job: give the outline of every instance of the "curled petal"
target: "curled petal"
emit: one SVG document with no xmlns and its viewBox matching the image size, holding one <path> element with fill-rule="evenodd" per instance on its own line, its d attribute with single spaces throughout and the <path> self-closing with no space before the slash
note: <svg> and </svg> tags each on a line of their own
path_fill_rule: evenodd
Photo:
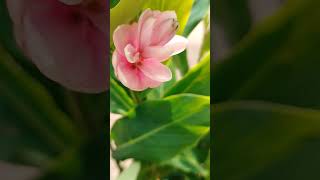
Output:
<svg viewBox="0 0 320 180">
<path fill-rule="evenodd" d="M 125 48 L 124 50 L 125 56 L 130 63 L 135 63 L 139 60 L 140 56 L 139 52 L 137 52 L 137 50 L 130 44 L 128 44 Z"/>
<path fill-rule="evenodd" d="M 146 76 L 153 80 L 161 82 L 165 82 L 171 80 L 172 76 L 172 74 L 169 68 L 159 62 L 155 60 L 149 59 L 147 59 L 143 61 L 140 66 L 138 66 L 141 71 Z"/>
<path fill-rule="evenodd" d="M 144 23 L 141 28 L 140 34 L 140 38 L 139 45 L 140 49 L 142 49 L 147 46 L 151 44 L 153 33 L 154 26 L 156 21 L 156 19 L 152 17 L 149 17 Z"/>
<path fill-rule="evenodd" d="M 157 20 L 155 24 L 156 24 L 154 28 L 152 40 L 152 45 L 163 45 L 165 44 L 174 37 L 175 34 L 178 27 L 178 23 L 176 13 L 173 11 L 166 11 L 162 13 L 157 17 Z"/>
<path fill-rule="evenodd" d="M 127 62 L 125 58 L 120 55 L 116 56 L 118 57 L 116 61 L 117 63 L 115 71 L 120 82 L 125 86 L 135 91 L 141 91 L 147 88 L 148 87 L 145 87 L 140 77 L 141 76 L 141 72 L 131 64 Z"/>
<path fill-rule="evenodd" d="M 162 46 L 150 46 L 145 48 L 142 54 L 143 57 L 146 58 L 153 58 L 161 62 L 166 60 L 170 58 L 172 56 L 180 53 L 185 50 L 187 45 L 188 41 L 187 39 L 181 36 L 177 35 L 175 35 L 166 45 Z"/>
</svg>

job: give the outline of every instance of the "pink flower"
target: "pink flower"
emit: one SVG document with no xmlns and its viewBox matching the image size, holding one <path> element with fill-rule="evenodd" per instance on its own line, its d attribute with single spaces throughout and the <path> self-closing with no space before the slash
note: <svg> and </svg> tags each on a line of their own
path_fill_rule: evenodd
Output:
<svg viewBox="0 0 320 180">
<path fill-rule="evenodd" d="M 7 0 L 7 5 L 14 27 L 15 36 L 18 44 L 22 50 L 40 70 L 44 74 L 49 78 L 72 90 L 87 92 L 100 92 L 108 89 L 108 52 L 107 45 L 108 41 L 107 24 L 108 16 L 107 18 L 106 0 Z"/>
<path fill-rule="evenodd" d="M 167 11 L 163 12 L 157 11 L 153 11 L 148 9 L 143 12 L 139 19 L 138 23 L 134 23 L 130 25 L 122 25 L 118 26 L 113 35 L 113 39 L 116 49 L 113 54 L 112 61 L 116 76 L 121 82 L 125 86 L 135 91 L 141 91 L 150 88 L 155 88 L 164 82 L 169 81 L 172 77 L 171 70 L 160 62 L 162 62 L 183 51 L 186 47 L 187 43 L 187 39 L 181 36 L 175 34 L 178 27 L 177 17 L 174 11 Z"/>
</svg>

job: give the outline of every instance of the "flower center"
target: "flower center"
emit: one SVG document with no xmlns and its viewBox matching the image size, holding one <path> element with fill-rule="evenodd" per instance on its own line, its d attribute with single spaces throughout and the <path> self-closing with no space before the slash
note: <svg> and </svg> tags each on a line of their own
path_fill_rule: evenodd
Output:
<svg viewBox="0 0 320 180">
<path fill-rule="evenodd" d="M 138 63 L 140 59 L 140 52 L 134 47 L 130 44 L 129 44 L 124 48 L 124 52 L 126 57 L 128 61 L 128 62 L 133 63 Z"/>
</svg>

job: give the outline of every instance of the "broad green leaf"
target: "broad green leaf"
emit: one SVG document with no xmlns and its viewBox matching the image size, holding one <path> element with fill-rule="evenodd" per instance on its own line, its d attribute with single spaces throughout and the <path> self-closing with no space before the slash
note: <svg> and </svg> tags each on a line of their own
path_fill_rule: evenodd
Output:
<svg viewBox="0 0 320 180">
<path fill-rule="evenodd" d="M 135 162 L 131 164 L 128 168 L 123 171 L 117 179 L 118 180 L 136 180 L 138 176 L 139 172 L 141 168 L 141 166 L 139 162 Z"/>
<path fill-rule="evenodd" d="M 208 0 L 195 0 L 193 4 L 192 10 L 186 26 L 183 33 L 184 36 L 188 36 L 196 26 L 204 17 L 207 13 L 210 7 L 210 1 Z"/>
<path fill-rule="evenodd" d="M 214 129 L 212 135 L 214 139 L 212 144 L 213 150 L 213 172 L 212 176 L 217 179 L 232 180 L 249 180 L 288 179 L 292 180 L 309 179 L 319 179 L 320 141 L 320 111 L 310 109 L 258 101 L 247 101 L 231 102 L 233 101 L 214 105 L 212 109 L 214 116 Z"/>
<path fill-rule="evenodd" d="M 121 0 L 111 0 L 110 5 L 110 9 L 114 8 L 120 1 Z"/>
<path fill-rule="evenodd" d="M 320 28 L 318 21 L 320 17 L 320 1 L 314 0 L 293 0 L 288 2 L 282 10 L 277 14 L 269 19 L 249 34 L 243 42 L 239 45 L 231 56 L 223 60 L 218 61 L 213 64 L 212 76 L 213 81 L 216 85 L 213 90 L 213 95 L 216 102 L 226 101 L 232 99 L 257 99 L 291 105 L 316 108 L 320 107 L 320 86 L 318 77 L 320 76 L 319 46 L 320 38 L 319 34 Z"/>
<path fill-rule="evenodd" d="M 168 97 L 162 100 L 148 101 L 138 106 L 132 113 L 120 120 L 113 126 L 112 133 L 113 138 L 118 147 L 113 154 L 114 158 L 121 160 L 128 158 L 134 158 L 143 161 L 160 162 L 165 161 L 173 157 L 189 148 L 193 147 L 205 134 L 209 132 L 210 126 L 210 112 L 209 108 L 210 102 L 210 98 L 206 96 L 195 95 L 191 94 L 182 94 Z"/>
<path fill-rule="evenodd" d="M 190 93 L 204 95 L 210 95 L 210 53 L 208 53 L 200 62 L 199 64 L 198 64 L 192 69 L 179 81 L 170 89 L 165 93 L 165 96 L 182 93 Z"/>
<path fill-rule="evenodd" d="M 30 159 L 29 154 L 40 151 L 42 155 L 56 155 L 64 149 L 78 142 L 80 137 L 77 131 L 71 123 L 71 120 L 60 110 L 59 110 L 54 101 L 43 86 L 37 82 L 21 69 L 4 50 L 0 47 L 0 74 L 2 74 L 0 85 L 0 109 L 0 122 L 2 125 L 6 124 L 6 127 L 2 126 L 3 129 L 1 137 L 13 137 L 14 140 L 17 140 L 16 146 L 12 146 L 11 153 L 6 155 L 8 155 L 6 160 L 22 161 L 22 162 L 39 165 Z M 8 140 L 3 138 L 1 143 L 2 145 Z"/>
<path fill-rule="evenodd" d="M 124 114 L 126 113 L 133 108 L 134 108 L 134 104 L 132 100 L 128 95 L 124 89 L 112 78 L 110 80 L 110 111 L 114 113 Z"/>
<path fill-rule="evenodd" d="M 173 0 L 175 1 L 169 0 L 146 0 L 144 4 L 144 9 L 151 8 L 149 9 L 156 10 L 164 11 L 169 10 L 173 10 L 176 12 L 179 24 L 179 27 L 178 34 L 182 34 L 186 25 L 192 10 L 193 0 Z"/>
</svg>

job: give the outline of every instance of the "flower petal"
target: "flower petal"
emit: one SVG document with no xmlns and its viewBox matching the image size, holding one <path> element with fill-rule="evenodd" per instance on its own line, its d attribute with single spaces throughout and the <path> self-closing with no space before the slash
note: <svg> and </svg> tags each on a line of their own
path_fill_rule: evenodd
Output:
<svg viewBox="0 0 320 180">
<path fill-rule="evenodd" d="M 120 81 L 120 82 L 131 90 L 140 91 L 144 90 L 148 88 L 153 88 L 157 87 L 163 83 L 151 79 L 146 76 L 139 70 L 138 71 L 130 69 L 129 65 L 131 64 L 127 63 L 125 57 L 121 57 L 121 55 L 115 51 L 112 58 L 112 63 L 114 68 L 114 72 L 116 76 Z M 122 64 L 119 66 L 120 62 Z"/>
<path fill-rule="evenodd" d="M 143 24 L 141 28 L 140 34 L 139 45 L 140 49 L 142 49 L 147 46 L 151 44 L 152 40 L 154 26 L 157 18 L 149 17 Z"/>
<path fill-rule="evenodd" d="M 120 54 L 124 55 L 124 49 L 126 45 L 130 43 L 131 35 L 132 37 L 131 30 L 131 26 L 129 25 L 119 25 L 114 32 L 113 37 L 113 39 L 115 47 Z"/>
<path fill-rule="evenodd" d="M 118 76 L 117 74 L 117 70 L 116 72 L 118 65 L 119 61 L 119 57 L 117 56 L 120 56 L 118 52 L 116 51 L 114 51 L 112 57 L 112 64 L 114 71 L 115 75 Z"/>
<path fill-rule="evenodd" d="M 130 44 L 129 44 L 124 48 L 125 56 L 128 62 L 132 63 L 136 63 L 139 60 L 140 56 L 139 52 L 137 52 L 137 50 Z"/>
<path fill-rule="evenodd" d="M 150 59 L 145 59 L 138 67 L 143 73 L 145 75 L 151 79 L 157 81 L 161 82 L 165 82 L 171 80 L 172 76 L 172 74 L 169 68 L 162 64 L 156 60 Z"/>
<path fill-rule="evenodd" d="M 106 60 L 108 56 L 106 43 L 107 35 L 103 33 L 86 21 L 80 21 L 77 23 L 73 23 L 72 15 L 73 11 L 67 6 L 57 1 L 51 1 L 50 7 L 45 3 L 35 3 L 24 13 L 24 23 L 14 28 L 19 28 L 23 27 L 23 33 L 16 37 L 23 36 L 23 50 L 26 54 L 39 69 L 44 74 L 49 78 L 72 90 L 93 93 L 105 91 L 108 86 L 108 63 Z"/>
<path fill-rule="evenodd" d="M 147 88 L 149 87 L 144 86 L 144 85 L 141 80 L 141 73 L 138 68 L 134 67 L 134 65 L 127 62 L 125 58 L 120 55 L 118 55 L 117 64 L 115 71 L 118 78 L 121 83 L 128 88 L 135 91 L 141 91 Z"/>
<path fill-rule="evenodd" d="M 181 36 L 177 35 L 175 35 L 166 45 L 162 46 L 152 46 L 146 47 L 143 51 L 142 56 L 147 59 L 148 58 L 152 58 L 156 59 L 161 62 L 166 60 L 170 58 L 172 56 L 180 53 L 185 50 L 187 45 L 188 41 L 187 39 Z"/>
<path fill-rule="evenodd" d="M 157 18 L 157 20 L 155 24 L 156 24 L 154 28 L 152 40 L 152 45 L 156 46 L 157 45 L 163 45 L 165 44 L 174 37 L 175 34 L 178 27 L 177 17 L 175 11 L 163 11 Z"/>
</svg>

